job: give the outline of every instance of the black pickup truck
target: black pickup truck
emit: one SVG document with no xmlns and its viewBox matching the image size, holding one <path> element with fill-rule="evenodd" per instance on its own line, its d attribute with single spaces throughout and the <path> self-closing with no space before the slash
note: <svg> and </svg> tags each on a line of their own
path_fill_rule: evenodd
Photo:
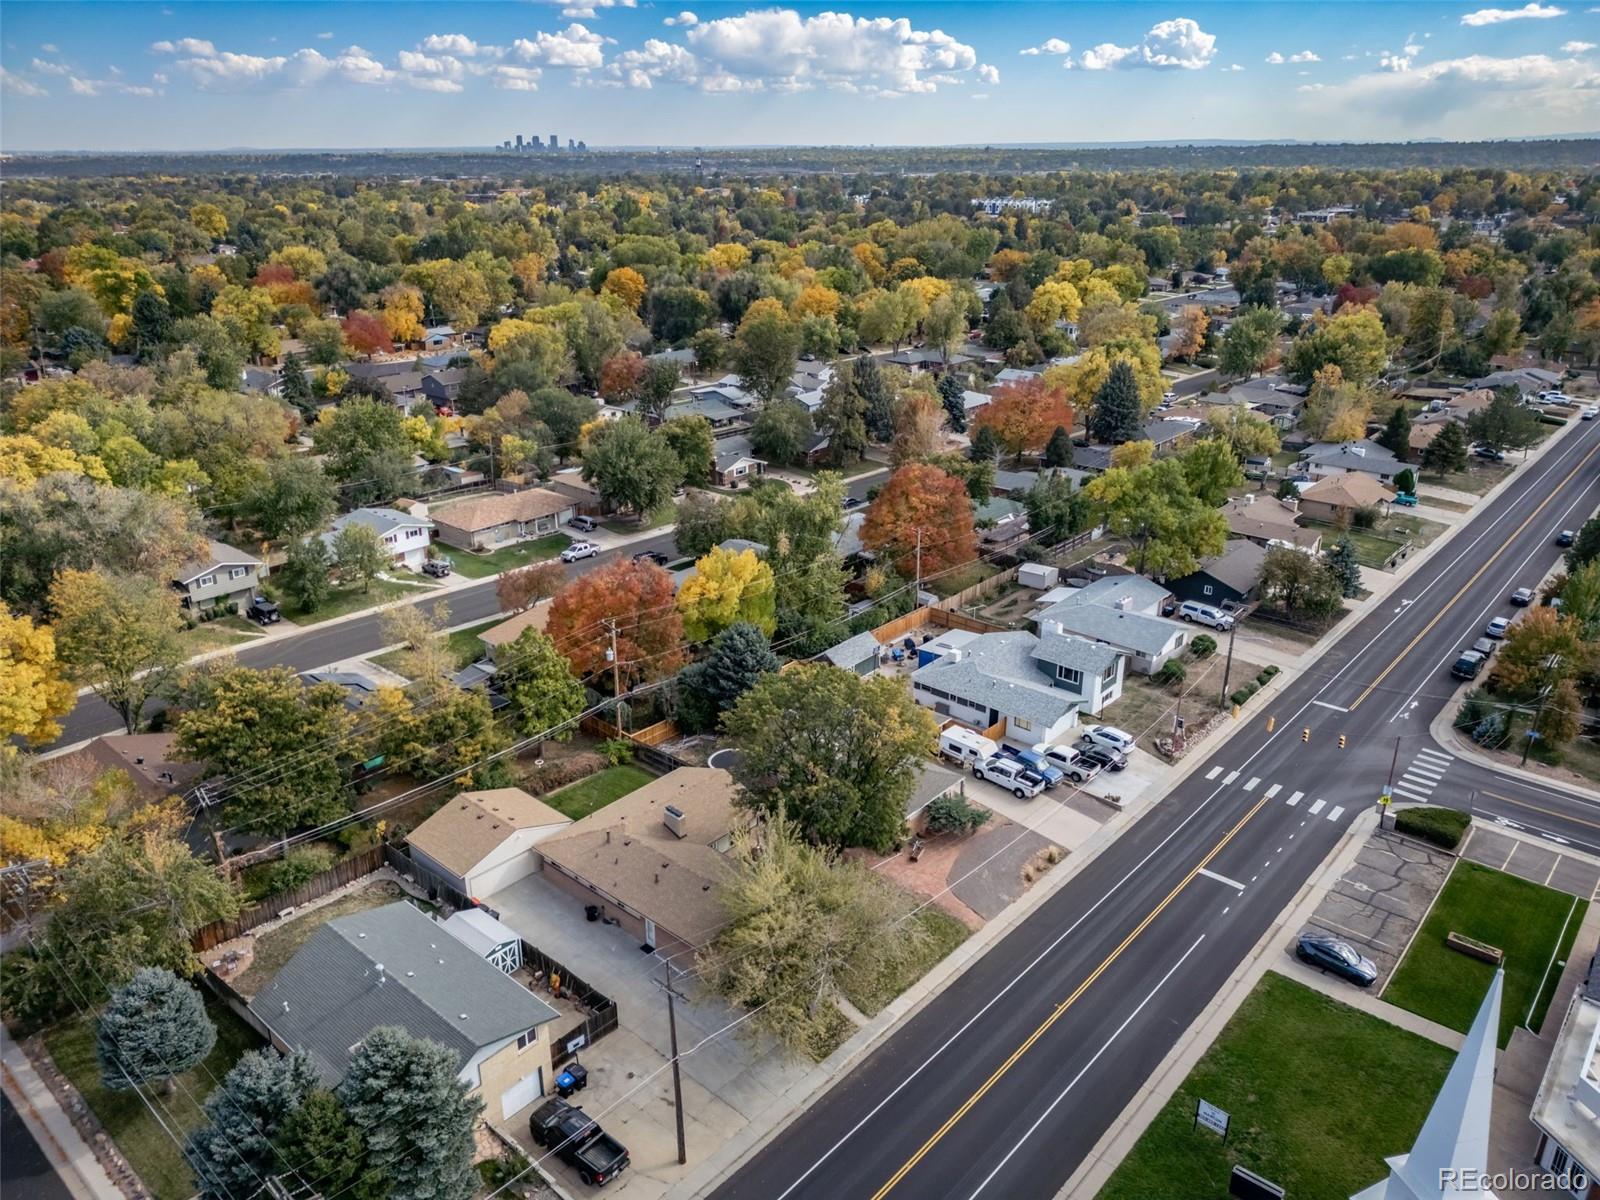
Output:
<svg viewBox="0 0 1600 1200">
<path fill-rule="evenodd" d="M 602 1186 L 614 1179 L 626 1169 L 630 1161 L 627 1149 L 603 1130 L 581 1107 L 572 1106 L 559 1099 L 553 1099 L 536 1109 L 530 1118 L 530 1133 L 537 1144 L 552 1148 L 560 1158 L 576 1170 L 581 1181 L 588 1186 Z"/>
</svg>

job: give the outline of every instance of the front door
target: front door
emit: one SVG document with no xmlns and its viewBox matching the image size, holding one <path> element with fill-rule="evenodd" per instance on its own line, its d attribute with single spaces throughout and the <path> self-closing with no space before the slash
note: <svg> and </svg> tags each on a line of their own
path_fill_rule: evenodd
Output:
<svg viewBox="0 0 1600 1200">
<path fill-rule="evenodd" d="M 657 942 L 657 931 L 655 922 L 651 919 L 645 918 L 644 922 L 645 938 L 645 943 L 651 950 L 655 949 Z"/>
</svg>

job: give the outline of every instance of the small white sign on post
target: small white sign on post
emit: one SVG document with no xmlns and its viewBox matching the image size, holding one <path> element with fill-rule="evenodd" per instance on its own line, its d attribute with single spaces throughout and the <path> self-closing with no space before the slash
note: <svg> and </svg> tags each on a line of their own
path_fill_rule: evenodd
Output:
<svg viewBox="0 0 1600 1200">
<path fill-rule="evenodd" d="M 585 1034 L 581 1033 L 566 1042 L 565 1049 L 568 1054 L 575 1053 L 587 1044 L 587 1039 Z"/>
<path fill-rule="evenodd" d="M 1203 1126 L 1226 1140 L 1231 1116 L 1227 1112 L 1201 1098 L 1197 1104 L 1195 1123 L 1197 1127 Z"/>
</svg>

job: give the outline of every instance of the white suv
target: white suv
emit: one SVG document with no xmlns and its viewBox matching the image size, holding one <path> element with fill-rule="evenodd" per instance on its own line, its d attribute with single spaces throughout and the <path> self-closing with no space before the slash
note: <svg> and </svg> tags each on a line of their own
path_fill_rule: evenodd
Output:
<svg viewBox="0 0 1600 1200">
<path fill-rule="evenodd" d="M 1217 630 L 1226 630 L 1232 628 L 1235 617 L 1219 608 L 1194 601 L 1185 601 L 1178 607 L 1177 616 L 1183 620 L 1204 625 Z"/>
<path fill-rule="evenodd" d="M 1112 726 L 1090 724 L 1082 727 L 1080 742 L 1087 742 L 1110 749 L 1122 754 L 1127 754 L 1132 751 L 1136 744 L 1134 736 L 1126 731 Z"/>
<path fill-rule="evenodd" d="M 1033 798 L 1043 791 L 1047 781 L 1021 762 L 996 756 L 981 760 L 973 765 L 973 773 L 976 777 L 993 783 L 1011 792 L 1019 799 Z"/>
</svg>

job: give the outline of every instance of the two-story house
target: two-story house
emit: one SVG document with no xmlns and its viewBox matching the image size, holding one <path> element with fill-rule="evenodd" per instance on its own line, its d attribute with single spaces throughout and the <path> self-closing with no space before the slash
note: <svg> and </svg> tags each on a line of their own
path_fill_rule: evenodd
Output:
<svg viewBox="0 0 1600 1200">
<path fill-rule="evenodd" d="M 210 540 L 207 554 L 180 566 L 172 581 L 173 586 L 179 591 L 183 608 L 199 612 L 225 606 L 230 601 L 242 608 L 247 607 L 261 580 L 267 573 L 266 563 L 254 556 L 215 540 Z"/>
<path fill-rule="evenodd" d="M 913 699 L 936 713 L 1021 746 L 1060 742 L 1077 723 L 1081 714 L 1093 716 L 1122 695 L 1125 655 L 1114 647 L 1067 634 L 1058 623 L 1045 621 L 1038 636 L 1021 631 L 982 634 L 912 673 Z"/>
<path fill-rule="evenodd" d="M 323 535 L 331 550 L 337 534 L 349 525 L 358 524 L 372 528 L 391 551 L 395 565 L 418 571 L 427 556 L 435 524 L 428 516 L 402 512 L 396 509 L 362 507 L 335 519 L 330 532 Z"/>
</svg>

